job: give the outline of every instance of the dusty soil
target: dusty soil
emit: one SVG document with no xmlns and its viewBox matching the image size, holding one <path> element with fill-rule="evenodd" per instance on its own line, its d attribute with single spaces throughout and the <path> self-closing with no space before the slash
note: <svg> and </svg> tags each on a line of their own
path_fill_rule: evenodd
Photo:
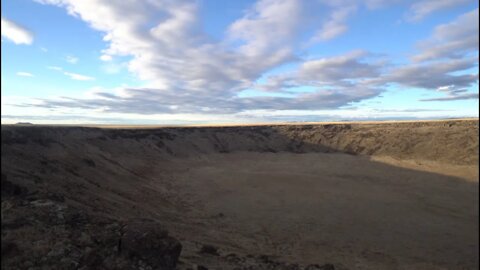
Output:
<svg viewBox="0 0 480 270">
<path fill-rule="evenodd" d="M 2 269 L 201 269 L 205 267 L 209 269 L 478 269 L 478 206 L 478 120 L 427 122 L 268 126 L 163 128 L 153 129 L 119 129 L 31 126 L 2 126 Z"/>
</svg>

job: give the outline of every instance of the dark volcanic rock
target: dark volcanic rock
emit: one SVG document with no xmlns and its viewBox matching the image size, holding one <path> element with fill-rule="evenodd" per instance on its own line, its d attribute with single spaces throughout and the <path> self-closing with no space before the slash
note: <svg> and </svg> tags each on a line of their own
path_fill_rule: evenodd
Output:
<svg viewBox="0 0 480 270">
<path fill-rule="evenodd" d="M 2 174 L 1 177 L 1 195 L 4 196 L 19 196 L 24 195 L 29 192 L 27 188 L 26 188 L 13 183 L 8 180 L 6 175 Z"/>
<path fill-rule="evenodd" d="M 18 246 L 14 243 L 13 242 L 5 241 L 2 238 L 1 245 L 1 254 L 2 260 L 7 256 L 14 256 L 18 255 L 20 251 L 19 250 Z"/>
<path fill-rule="evenodd" d="M 87 158 L 83 159 L 83 162 L 90 167 L 95 167 L 96 165 L 94 161 L 90 159 L 85 159 Z"/>
<path fill-rule="evenodd" d="M 147 265 L 153 267 L 153 269 L 174 269 L 181 252 L 182 246 L 177 240 L 169 236 L 168 235 L 167 231 L 163 230 L 158 223 L 151 221 L 141 221 L 137 222 L 131 222 L 124 226 L 122 236 L 119 245 L 119 251 L 130 259 L 139 260 L 143 261 Z"/>
<path fill-rule="evenodd" d="M 320 266 L 317 264 L 313 264 L 315 265 L 307 265 L 309 266 L 305 267 L 305 270 L 335 270 L 335 269 L 334 265 L 330 264 L 327 264 Z"/>
<path fill-rule="evenodd" d="M 199 253 L 203 254 L 207 254 L 217 256 L 219 256 L 218 249 L 215 247 L 211 245 L 203 245 L 199 252 Z"/>
</svg>

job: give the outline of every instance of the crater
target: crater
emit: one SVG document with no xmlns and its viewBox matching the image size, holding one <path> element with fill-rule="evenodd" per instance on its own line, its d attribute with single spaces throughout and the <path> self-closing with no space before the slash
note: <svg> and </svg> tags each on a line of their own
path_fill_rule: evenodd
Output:
<svg viewBox="0 0 480 270">
<path fill-rule="evenodd" d="M 71 127 L 32 125 L 2 125 L 2 186 L 14 187 L 13 191 L 2 193 L 2 268 L 46 267 L 50 269 L 152 269 L 191 269 L 195 266 L 218 269 L 478 269 L 478 145 L 478 120 L 436 121 L 200 127 Z M 135 229 L 126 242 L 125 228 Z M 4 242 L 6 247 L 15 246 L 15 252 L 3 252 Z M 216 252 L 200 252 L 205 245 Z M 45 201 L 41 207 L 33 202 Z M 153 238 L 144 237 L 150 232 Z M 127 246 L 131 241 L 135 248 Z"/>
</svg>

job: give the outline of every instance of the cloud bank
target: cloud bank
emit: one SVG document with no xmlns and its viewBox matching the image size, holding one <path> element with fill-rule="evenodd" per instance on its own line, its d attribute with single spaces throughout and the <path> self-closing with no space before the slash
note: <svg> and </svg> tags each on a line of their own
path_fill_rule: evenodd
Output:
<svg viewBox="0 0 480 270">
<path fill-rule="evenodd" d="M 407 63 L 395 65 L 376 57 L 374 53 L 359 49 L 334 56 L 322 57 L 306 57 L 298 53 L 301 46 L 299 37 L 306 34 L 305 29 L 315 29 L 308 38 L 311 42 L 327 42 L 348 31 L 348 20 L 360 8 L 376 9 L 399 1 L 371 0 L 367 1 L 329 0 L 313 2 L 328 11 L 326 16 L 315 20 L 308 16 L 310 1 L 286 0 L 259 0 L 228 26 L 223 39 L 217 40 L 203 31 L 197 1 L 171 0 L 146 1 L 68 0 L 36 0 L 41 3 L 65 8 L 70 15 L 80 18 L 94 29 L 103 33 L 106 47 L 102 52 L 101 60 L 110 61 L 118 57 L 130 56 L 127 67 L 129 71 L 146 82 L 144 87 L 128 88 L 112 91 L 99 91 L 89 98 L 64 97 L 56 99 L 45 99 L 35 106 L 46 108 L 64 108 L 101 109 L 106 112 L 149 114 L 166 113 L 237 113 L 252 110 L 309 110 L 336 109 L 377 96 L 392 84 L 435 91 L 446 86 L 450 87 L 449 97 L 456 91 L 470 86 L 478 81 L 478 74 L 468 74 L 464 72 L 477 66 L 478 58 L 478 23 L 478 9 L 467 13 L 449 23 L 437 26 L 431 36 L 418 44 L 418 51 Z M 410 8 L 413 21 L 420 20 L 433 12 L 455 5 L 452 1 L 424 1 L 415 2 Z M 283 64 L 297 64 L 293 70 L 273 75 L 264 75 Z M 251 89 L 263 90 L 271 95 L 241 96 L 242 92 Z M 92 77 L 62 71 L 65 75 L 77 80 L 92 80 Z M 309 87 L 308 92 L 298 88 Z"/>
</svg>

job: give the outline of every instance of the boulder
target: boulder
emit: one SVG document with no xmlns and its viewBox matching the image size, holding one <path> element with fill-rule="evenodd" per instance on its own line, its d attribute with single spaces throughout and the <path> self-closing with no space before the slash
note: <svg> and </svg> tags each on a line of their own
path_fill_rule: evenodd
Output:
<svg viewBox="0 0 480 270">
<path fill-rule="evenodd" d="M 155 269 L 175 269 L 182 247 L 179 241 L 169 236 L 167 232 L 156 222 L 152 221 L 138 221 L 134 222 L 129 222 L 123 227 L 118 249 L 121 254 L 130 260 L 136 260 L 145 264 Z"/>
</svg>

